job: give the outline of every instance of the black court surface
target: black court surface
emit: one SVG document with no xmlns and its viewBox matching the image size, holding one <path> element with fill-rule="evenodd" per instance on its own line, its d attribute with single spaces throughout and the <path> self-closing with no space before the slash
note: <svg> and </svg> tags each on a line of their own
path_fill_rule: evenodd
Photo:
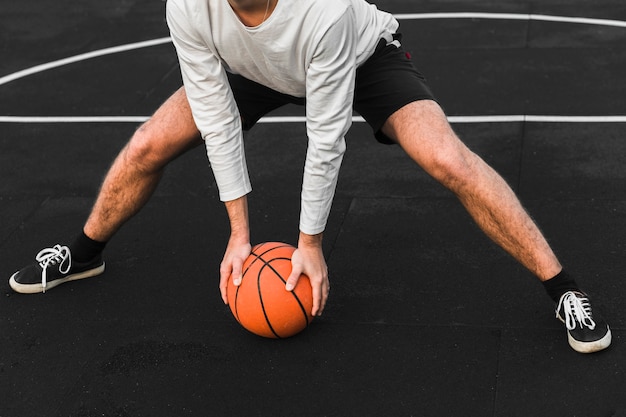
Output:
<svg viewBox="0 0 626 417">
<path fill-rule="evenodd" d="M 626 4 L 622 1 L 539 1 L 381 0 L 377 5 L 400 16 L 405 46 L 427 78 L 462 139 L 506 178 L 543 230 L 559 256 L 604 313 L 613 331 L 613 345 L 604 352 L 584 356 L 573 351 L 540 283 L 483 236 L 454 197 L 425 175 L 397 148 L 377 144 L 365 124 L 357 120 L 349 132 L 347 153 L 324 243 L 333 287 L 325 314 L 300 335 L 286 340 L 264 340 L 241 329 L 218 295 L 218 269 L 228 237 L 227 219 L 202 148 L 195 149 L 171 164 L 150 203 L 117 234 L 106 249 L 107 272 L 100 277 L 64 285 L 42 295 L 14 294 L 6 281 L 15 270 L 31 262 L 39 249 L 68 241 L 81 229 L 109 164 L 140 123 L 181 84 L 177 62 L 164 19 L 165 1 L 145 0 L 2 2 L 0 16 L 0 301 L 0 417 L 63 416 L 362 416 L 595 417 L 626 416 L 625 286 L 626 256 Z M 279 111 L 249 132 L 247 151 L 254 190 L 250 197 L 253 243 L 268 241 L 296 242 L 301 172 L 306 144 L 301 108 L 289 107 Z M 134 44 L 131 50 L 106 49 Z"/>
</svg>

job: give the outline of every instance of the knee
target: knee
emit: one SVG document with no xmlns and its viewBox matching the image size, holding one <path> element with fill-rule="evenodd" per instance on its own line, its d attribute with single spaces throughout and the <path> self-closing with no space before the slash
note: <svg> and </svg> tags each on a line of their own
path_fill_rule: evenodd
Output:
<svg viewBox="0 0 626 417">
<path fill-rule="evenodd" d="M 444 186 L 457 194 L 462 193 L 465 188 L 473 182 L 477 177 L 477 170 L 482 160 L 474 153 L 465 147 L 451 152 L 439 152 L 434 155 L 428 165 L 427 171 L 430 175 Z"/>
<path fill-rule="evenodd" d="M 146 172 L 153 172 L 162 169 L 171 159 L 166 150 L 157 136 L 158 132 L 150 128 L 148 121 L 137 129 L 127 144 L 122 152 L 126 163 L 134 167 L 139 170 Z"/>
</svg>

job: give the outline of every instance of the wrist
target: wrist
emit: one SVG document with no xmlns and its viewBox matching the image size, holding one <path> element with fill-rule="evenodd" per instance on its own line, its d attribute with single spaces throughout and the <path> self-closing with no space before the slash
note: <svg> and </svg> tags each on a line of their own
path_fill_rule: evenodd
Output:
<svg viewBox="0 0 626 417">
<path fill-rule="evenodd" d="M 249 243 L 250 241 L 250 235 L 249 231 L 245 230 L 245 231 L 240 229 L 236 230 L 231 230 L 229 241 L 233 243 Z"/>
<path fill-rule="evenodd" d="M 237 243 L 248 243 L 250 239 L 250 235 L 247 200 L 246 195 L 235 200 L 225 202 L 225 206 L 227 211 L 230 223 L 230 241 Z"/>
<path fill-rule="evenodd" d="M 323 238 L 323 233 L 314 234 L 314 235 L 307 234 L 301 231 L 299 235 L 299 239 L 298 246 L 321 247 Z"/>
</svg>

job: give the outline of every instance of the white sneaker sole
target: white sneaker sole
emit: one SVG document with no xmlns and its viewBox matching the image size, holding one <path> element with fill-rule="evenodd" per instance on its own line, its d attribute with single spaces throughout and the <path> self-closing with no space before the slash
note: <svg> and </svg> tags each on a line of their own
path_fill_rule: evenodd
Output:
<svg viewBox="0 0 626 417">
<path fill-rule="evenodd" d="M 105 265 L 104 263 L 98 267 L 85 271 L 67 276 L 47 283 L 46 290 L 49 290 L 61 284 L 68 282 L 87 278 L 99 275 L 103 273 L 105 269 Z M 31 284 L 23 284 L 16 282 L 15 277 L 19 271 L 14 273 L 9 280 L 10 287 L 18 293 L 27 294 L 43 293 L 43 287 L 41 283 Z"/>
<path fill-rule="evenodd" d="M 608 330 L 606 334 L 603 338 L 593 342 L 582 342 L 575 340 L 568 332 L 568 341 L 571 347 L 576 351 L 580 353 L 592 353 L 600 351 L 605 349 L 609 347 L 611 343 L 612 337 L 610 329 L 606 329 Z"/>
</svg>

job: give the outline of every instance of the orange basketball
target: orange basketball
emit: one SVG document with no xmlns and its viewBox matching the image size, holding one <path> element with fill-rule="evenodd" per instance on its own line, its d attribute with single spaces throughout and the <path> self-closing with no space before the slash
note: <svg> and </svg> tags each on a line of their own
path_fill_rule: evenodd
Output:
<svg viewBox="0 0 626 417">
<path fill-rule="evenodd" d="M 229 306 L 236 320 L 247 330 L 262 337 L 273 338 L 284 338 L 292 336 L 305 329 L 312 320 L 311 312 L 312 308 L 312 292 L 310 282 L 307 276 L 302 275 L 293 291 L 287 291 L 284 287 L 292 269 L 291 257 L 296 248 L 288 244 L 277 242 L 269 242 L 256 245 L 243 265 L 243 278 L 240 286 L 235 286 L 229 278 L 227 293 Z"/>
</svg>

